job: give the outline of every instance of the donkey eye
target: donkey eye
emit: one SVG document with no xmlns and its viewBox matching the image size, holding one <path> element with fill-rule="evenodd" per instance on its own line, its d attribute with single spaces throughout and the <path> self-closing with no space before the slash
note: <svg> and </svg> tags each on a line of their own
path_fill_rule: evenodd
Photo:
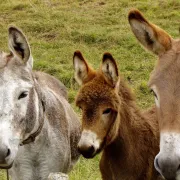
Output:
<svg viewBox="0 0 180 180">
<path fill-rule="evenodd" d="M 108 114 L 113 110 L 111 108 L 107 108 L 107 109 L 103 111 L 103 114 Z"/>
<path fill-rule="evenodd" d="M 79 104 L 78 106 L 78 109 L 81 110 L 82 110 L 82 108 Z"/>
<path fill-rule="evenodd" d="M 150 91 L 154 96 L 157 100 L 158 99 L 156 94 L 153 90 L 152 88 Z"/>
<path fill-rule="evenodd" d="M 18 100 L 19 100 L 26 97 L 28 94 L 28 92 L 26 91 L 24 92 L 23 92 L 19 95 Z"/>
</svg>

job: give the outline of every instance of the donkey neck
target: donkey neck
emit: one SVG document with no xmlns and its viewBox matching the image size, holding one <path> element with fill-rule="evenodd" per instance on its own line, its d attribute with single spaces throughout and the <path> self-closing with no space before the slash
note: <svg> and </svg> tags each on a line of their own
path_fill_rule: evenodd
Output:
<svg viewBox="0 0 180 180">
<path fill-rule="evenodd" d="M 121 84 L 119 88 L 119 94 L 121 101 L 121 105 L 120 103 L 118 118 L 117 116 L 115 127 L 118 123 L 119 120 L 119 128 L 117 132 L 115 140 L 105 149 L 106 153 L 111 153 L 111 159 L 114 163 L 114 161 L 123 162 L 122 168 L 126 166 L 129 170 L 131 172 L 133 168 L 136 173 L 140 173 L 142 168 L 147 167 L 148 160 L 152 163 L 155 155 L 158 151 L 158 133 L 157 131 L 158 127 L 157 123 L 154 123 L 155 119 L 155 112 L 154 110 L 146 116 L 142 111 L 140 111 L 136 104 L 131 91 L 124 82 L 121 81 Z M 149 154 L 149 157 L 146 155 Z M 147 154 L 143 156 L 143 154 Z M 122 162 L 120 165 L 121 166 Z"/>
<path fill-rule="evenodd" d="M 121 84 L 119 90 L 119 94 L 121 101 L 120 107 L 119 110 L 119 114 L 120 122 L 119 131 L 121 138 L 125 139 L 129 138 L 130 140 L 132 135 L 133 136 L 135 135 L 130 133 L 132 132 L 136 133 L 136 135 L 140 133 L 138 132 L 141 132 L 143 127 L 148 125 L 147 124 L 146 119 L 147 118 L 143 117 L 142 113 L 136 104 L 134 97 L 130 89 L 126 84 L 126 83 L 121 81 Z"/>
<path fill-rule="evenodd" d="M 152 138 L 156 138 L 156 134 L 154 131 L 158 128 L 157 123 L 156 116 L 156 112 L 154 107 L 150 109 L 152 113 L 146 113 L 142 112 L 136 104 L 135 100 L 132 93 L 130 89 L 126 84 L 125 82 L 121 82 L 121 85 L 119 90 L 119 94 L 121 98 L 122 102 L 120 108 L 119 116 L 120 116 L 119 136 L 124 140 L 127 142 L 129 142 L 131 146 L 134 145 L 136 149 L 137 147 L 137 140 L 138 142 L 140 138 L 141 139 L 145 141 L 146 136 L 148 137 L 146 138 L 151 137 L 153 141 L 154 139 Z"/>
<path fill-rule="evenodd" d="M 118 127 L 118 131 L 111 130 L 112 133 L 115 132 L 114 139 L 104 150 L 102 160 L 106 162 L 107 166 L 105 169 L 110 169 L 112 176 L 116 177 L 120 177 L 123 179 L 140 179 L 146 180 L 149 179 L 156 179 L 157 177 L 156 172 L 154 168 L 154 156 L 158 153 L 159 147 L 158 130 L 158 125 L 156 121 L 156 117 L 154 109 L 146 112 L 146 114 L 139 110 L 137 106 L 130 90 L 125 83 L 126 82 L 121 81 L 121 84 L 119 88 L 119 97 L 121 100 L 121 104 L 119 104 L 119 112 L 113 128 L 115 129 Z M 103 166 L 102 164 L 101 169 L 105 168 Z"/>
</svg>

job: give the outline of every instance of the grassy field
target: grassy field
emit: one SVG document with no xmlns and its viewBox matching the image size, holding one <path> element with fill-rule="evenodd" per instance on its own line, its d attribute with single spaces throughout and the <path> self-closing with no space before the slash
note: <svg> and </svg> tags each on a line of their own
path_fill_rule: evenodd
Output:
<svg viewBox="0 0 180 180">
<path fill-rule="evenodd" d="M 106 51 L 110 51 L 118 62 L 121 73 L 128 80 L 136 95 L 138 105 L 143 108 L 150 107 L 154 102 L 147 86 L 149 75 L 153 68 L 156 58 L 155 56 L 143 50 L 137 42 L 130 29 L 127 19 L 128 11 L 132 8 L 137 8 L 143 12 L 147 18 L 158 25 L 163 28 L 175 38 L 179 37 L 180 21 L 180 0 L 157 0 L 155 1 L 149 0 L 86 0 L 13 0 L 0 0 L 0 49 L 5 51 L 8 50 L 7 45 L 7 27 L 10 25 L 15 25 L 21 28 L 27 36 L 31 46 L 35 61 L 34 64 L 34 69 L 44 71 L 55 76 L 63 82 L 67 87 L 69 91 L 69 99 L 73 107 L 77 110 L 74 105 L 74 100 L 78 87 L 73 79 L 72 56 L 74 51 L 78 49 L 81 50 L 85 57 L 93 67 L 98 68 L 102 55 Z M 70 180 L 101 180 L 98 164 L 100 155 L 92 160 L 86 160 L 82 157 L 70 175 Z M 0 174 L 0 180 L 4 180 L 5 176 Z"/>
</svg>

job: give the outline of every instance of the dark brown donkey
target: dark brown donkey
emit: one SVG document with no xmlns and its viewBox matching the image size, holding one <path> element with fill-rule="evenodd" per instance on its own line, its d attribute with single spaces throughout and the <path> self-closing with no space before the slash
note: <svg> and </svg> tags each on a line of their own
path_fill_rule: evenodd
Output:
<svg viewBox="0 0 180 180">
<path fill-rule="evenodd" d="M 102 64 L 99 71 L 94 71 L 87 63 L 80 52 L 76 51 L 74 55 L 75 80 L 82 86 L 77 96 L 76 105 L 82 109 L 82 133 L 80 141 L 78 145 L 79 150 L 85 158 L 92 158 L 101 151 L 103 152 L 100 164 L 100 168 L 103 180 L 158 180 L 158 174 L 155 169 L 153 164 L 155 156 L 159 150 L 159 135 L 155 109 L 155 107 L 145 112 L 140 111 L 137 106 L 131 91 L 124 81 L 123 78 L 118 75 L 118 69 L 115 61 L 110 53 L 105 53 L 103 57 Z"/>
<path fill-rule="evenodd" d="M 149 83 L 149 86 L 154 92 L 157 109 L 159 125 L 160 133 L 160 151 L 155 160 L 155 167 L 165 178 L 170 180 L 174 179 L 179 180 L 180 178 L 180 39 L 175 40 L 167 33 L 144 18 L 144 16 L 137 10 L 131 10 L 129 14 L 129 21 L 133 32 L 142 45 L 149 50 L 157 55 L 158 55 L 158 61 L 151 76 Z"/>
</svg>

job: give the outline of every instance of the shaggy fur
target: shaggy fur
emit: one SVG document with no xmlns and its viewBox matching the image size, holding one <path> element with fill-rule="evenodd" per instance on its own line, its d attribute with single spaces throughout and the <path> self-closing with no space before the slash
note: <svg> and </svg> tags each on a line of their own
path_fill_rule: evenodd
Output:
<svg viewBox="0 0 180 180">
<path fill-rule="evenodd" d="M 109 53 L 105 53 L 103 59 L 102 65 L 99 71 L 94 71 L 93 69 L 94 78 L 89 81 L 84 82 L 76 98 L 76 103 L 82 110 L 82 129 L 90 130 L 94 132 L 101 141 L 100 149 L 96 152 L 103 151 L 100 163 L 100 168 L 103 180 L 154 180 L 161 179 L 156 171 L 154 167 L 154 159 L 159 150 L 159 134 L 155 106 L 144 112 L 137 107 L 134 97 L 131 91 L 124 81 L 123 78 L 118 75 L 117 66 L 114 59 Z M 108 127 L 104 128 L 103 127 L 102 115 L 107 113 L 107 109 L 111 109 L 108 121 Z M 82 61 L 86 61 L 79 56 L 80 52 L 75 52 L 75 56 L 79 57 Z M 91 74 L 91 68 L 88 68 L 88 74 Z M 117 75 L 117 77 L 112 75 L 113 73 Z M 114 87 L 113 82 L 116 82 Z M 107 66 L 106 72 L 104 70 Z"/>
</svg>

